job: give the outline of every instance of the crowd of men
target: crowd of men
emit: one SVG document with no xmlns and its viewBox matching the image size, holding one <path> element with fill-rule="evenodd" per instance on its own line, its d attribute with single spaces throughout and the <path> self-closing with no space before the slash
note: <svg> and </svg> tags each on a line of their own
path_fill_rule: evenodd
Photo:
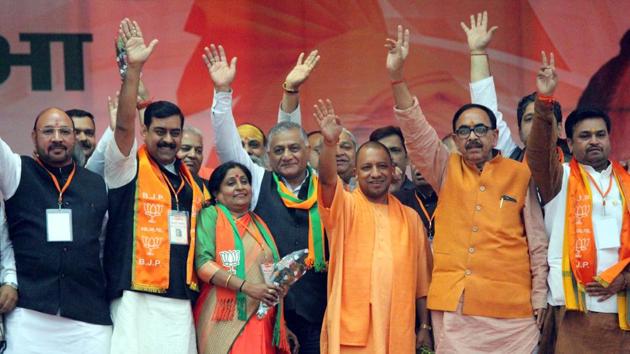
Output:
<svg viewBox="0 0 630 354">
<path fill-rule="evenodd" d="M 524 96 L 516 110 L 522 147 L 518 147 L 499 109 L 487 49 L 497 28 L 489 28 L 485 11 L 461 24 L 467 38 L 471 58 L 470 101 L 454 113 L 451 134 L 441 138 L 422 113 L 421 104 L 408 88 L 402 68 L 410 65 L 410 32 L 399 25 L 396 39 L 386 39 L 386 67 L 394 100 L 392 125 L 376 128 L 361 145 L 335 112 L 331 99 L 315 101 L 313 117 L 320 129 L 308 133 L 303 130 L 299 92 L 320 61 L 319 52 L 302 53 L 284 81 L 277 123 L 266 135 L 254 122 L 237 126 L 231 107 L 237 60 L 229 59 L 222 45 L 207 47 L 203 58 L 214 86 L 210 123 L 215 133 L 215 148 L 221 162 L 236 161 L 252 171 L 252 209 L 268 225 L 281 256 L 306 248 L 311 269 L 286 294 L 283 310 L 294 353 L 412 353 L 424 349 L 445 353 L 630 353 L 630 194 L 630 174 L 616 161 L 609 160 L 611 121 L 606 112 L 594 108 L 574 110 L 564 121 L 565 140 L 560 138 L 562 111 L 554 95 L 558 81 L 553 54 L 542 53 L 541 67 L 535 78 L 537 91 Z M 142 70 L 159 41 L 146 42 L 138 24 L 125 18 L 119 28 L 127 65 L 119 94 L 109 99 L 110 125 L 97 143 L 93 114 L 81 109 L 46 108 L 36 116 L 31 135 L 35 148 L 33 156 L 19 156 L 0 138 L 0 192 L 3 197 L 0 237 L 0 312 L 4 313 L 6 353 L 198 353 L 192 307 L 200 286 L 194 267 L 196 216 L 209 197 L 205 180 L 199 176 L 205 154 L 201 130 L 187 124 L 178 106 L 168 101 L 151 101 L 141 81 Z M 135 141 L 139 126 L 143 142 Z"/>
</svg>

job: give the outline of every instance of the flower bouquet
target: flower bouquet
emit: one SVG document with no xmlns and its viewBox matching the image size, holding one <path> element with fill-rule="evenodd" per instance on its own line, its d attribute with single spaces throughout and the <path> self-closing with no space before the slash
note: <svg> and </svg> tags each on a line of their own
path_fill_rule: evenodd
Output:
<svg viewBox="0 0 630 354">
<path fill-rule="evenodd" d="M 303 249 L 292 252 L 284 257 L 278 262 L 273 265 L 273 269 L 266 270 L 264 265 L 262 265 L 263 274 L 265 277 L 265 281 L 269 284 L 274 284 L 284 289 L 287 289 L 302 277 L 308 269 L 305 261 L 308 254 L 308 249 Z M 263 318 L 267 313 L 270 307 L 261 302 L 258 309 L 257 314 L 258 318 Z"/>
</svg>

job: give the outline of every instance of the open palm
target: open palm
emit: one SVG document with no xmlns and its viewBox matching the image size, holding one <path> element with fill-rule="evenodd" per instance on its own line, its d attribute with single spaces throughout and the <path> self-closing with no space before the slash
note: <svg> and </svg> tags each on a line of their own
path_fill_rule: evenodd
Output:
<svg viewBox="0 0 630 354">
<path fill-rule="evenodd" d="M 203 59 L 207 67 L 212 80 L 216 87 L 229 87 L 235 78 L 236 72 L 236 66 L 237 58 L 235 57 L 228 63 L 224 48 L 220 44 L 218 48 L 212 43 L 209 49 L 207 46 L 204 51 Z"/>
<path fill-rule="evenodd" d="M 128 66 L 136 66 L 144 64 L 150 56 L 158 42 L 156 39 L 152 40 L 148 46 L 145 43 L 142 32 L 139 25 L 134 21 L 125 18 L 120 24 L 119 35 L 125 43 L 125 48 Z"/>
<path fill-rule="evenodd" d="M 320 128 L 321 133 L 326 142 L 337 142 L 341 133 L 342 133 L 343 127 L 341 126 L 339 117 L 335 113 L 332 103 L 328 98 L 325 103 L 321 98 L 314 107 L 315 111 L 313 115 Z"/>
<path fill-rule="evenodd" d="M 291 89 L 296 89 L 303 83 L 307 80 L 310 74 L 317 64 L 320 58 L 317 50 L 313 50 L 304 61 L 304 53 L 301 53 L 298 58 L 297 62 L 295 66 L 287 76 L 285 80 L 286 85 Z"/>
<path fill-rule="evenodd" d="M 465 25 L 464 22 L 460 22 L 460 25 L 466 34 L 470 51 L 484 51 L 490 42 L 494 33 L 499 27 L 494 26 L 488 30 L 488 19 L 487 12 L 485 11 L 482 13 L 477 14 L 477 18 L 473 15 L 470 16 L 470 28 Z"/>
</svg>

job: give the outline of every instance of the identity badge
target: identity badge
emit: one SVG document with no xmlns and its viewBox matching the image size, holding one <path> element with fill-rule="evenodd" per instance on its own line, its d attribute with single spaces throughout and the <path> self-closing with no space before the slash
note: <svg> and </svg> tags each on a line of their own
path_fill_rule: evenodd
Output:
<svg viewBox="0 0 630 354">
<path fill-rule="evenodd" d="M 602 249 L 619 248 L 621 245 L 621 228 L 616 218 L 611 215 L 608 215 L 603 217 L 598 218 L 598 220 L 593 222 L 594 230 L 595 234 L 594 237 L 596 244 L 597 249 Z"/>
<path fill-rule="evenodd" d="M 171 244 L 182 245 L 188 245 L 188 212 L 184 211 L 180 211 L 170 210 L 168 219 L 169 223 L 169 238 Z"/>
<path fill-rule="evenodd" d="M 73 242 L 72 217 L 72 209 L 46 209 L 47 242 Z"/>
</svg>

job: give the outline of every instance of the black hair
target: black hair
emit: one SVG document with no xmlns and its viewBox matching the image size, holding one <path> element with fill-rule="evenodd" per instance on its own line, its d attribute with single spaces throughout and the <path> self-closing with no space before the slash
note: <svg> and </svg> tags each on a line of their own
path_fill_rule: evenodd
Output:
<svg viewBox="0 0 630 354">
<path fill-rule="evenodd" d="M 398 136 L 402 144 L 405 153 L 407 153 L 404 136 L 400 128 L 396 126 L 389 125 L 384 127 L 378 128 L 371 132 L 369 137 L 369 141 L 378 142 L 382 139 L 390 136 L 394 135 Z"/>
<path fill-rule="evenodd" d="M 453 133 L 456 129 L 456 125 L 457 121 L 461 115 L 467 110 L 475 108 L 482 110 L 486 113 L 490 121 L 490 128 L 494 130 L 496 127 L 496 117 L 494 113 L 487 107 L 483 105 L 472 103 L 468 103 L 459 108 L 455 113 L 453 117 L 452 124 Z"/>
<path fill-rule="evenodd" d="M 607 131 L 610 135 L 611 127 L 611 122 L 610 118 L 607 113 L 600 109 L 596 108 L 592 108 L 579 108 L 570 113 L 567 118 L 565 122 L 565 133 L 567 138 L 572 139 L 574 131 L 575 126 L 580 122 L 584 120 L 591 119 L 602 119 L 605 123 Z"/>
<path fill-rule="evenodd" d="M 184 122 L 184 116 L 179 107 L 171 102 L 165 101 L 156 101 L 148 105 L 144 113 L 144 124 L 148 129 L 152 123 L 153 117 L 158 119 L 171 117 L 176 115 L 180 117 L 180 128 L 183 128 Z"/>
<path fill-rule="evenodd" d="M 522 97 L 517 106 L 517 122 L 519 130 L 521 129 L 522 119 L 525 113 L 525 111 L 528 105 L 535 102 L 537 93 L 534 92 L 526 96 Z M 562 123 L 562 111 L 560 103 L 554 100 L 553 107 L 553 112 L 555 117 L 558 124 Z"/>
<path fill-rule="evenodd" d="M 376 141 L 368 140 L 368 141 L 364 143 L 357 149 L 356 156 L 358 157 L 360 152 L 362 149 L 372 147 L 379 148 L 385 151 L 388 157 L 389 157 L 390 162 L 393 166 L 393 160 L 391 156 L 391 154 L 388 148 L 383 144 L 378 141 Z M 355 159 L 355 164 L 358 163 L 358 159 L 359 158 Z"/>
<path fill-rule="evenodd" d="M 218 166 L 212 173 L 209 180 L 208 185 L 208 190 L 211 195 L 211 203 L 212 205 L 216 204 L 216 198 L 219 191 L 222 183 L 229 170 L 236 168 L 240 168 L 245 174 L 250 184 L 252 183 L 252 175 L 249 169 L 244 165 L 240 163 L 233 161 L 228 161 Z"/>
<path fill-rule="evenodd" d="M 78 109 L 69 109 L 71 110 L 66 110 L 65 112 L 70 118 L 77 117 L 89 117 L 94 123 L 94 116 L 89 112 L 84 110 Z"/>
</svg>

